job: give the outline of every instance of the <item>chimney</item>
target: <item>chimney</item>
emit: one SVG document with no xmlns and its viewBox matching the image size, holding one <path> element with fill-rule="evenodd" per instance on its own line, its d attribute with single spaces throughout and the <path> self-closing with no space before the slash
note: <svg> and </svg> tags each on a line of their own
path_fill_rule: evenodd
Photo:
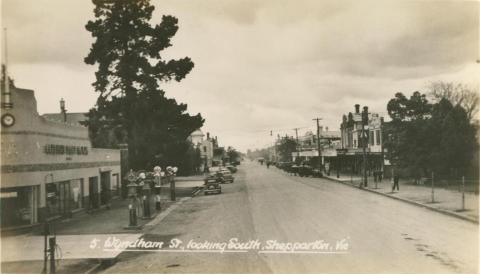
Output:
<svg viewBox="0 0 480 274">
<path fill-rule="evenodd" d="M 369 123 L 368 108 L 369 107 L 365 106 L 363 108 L 362 117 L 362 121 L 366 126 Z"/>
<path fill-rule="evenodd" d="M 210 140 L 210 134 L 211 133 L 207 132 L 207 140 Z"/>
<path fill-rule="evenodd" d="M 328 126 L 324 129 L 327 131 L 328 131 Z"/>
<path fill-rule="evenodd" d="M 358 114 L 360 110 L 360 105 L 359 104 L 355 104 L 355 113 Z"/>
<path fill-rule="evenodd" d="M 2 95 L 3 95 L 1 107 L 5 109 L 9 109 L 13 108 L 13 104 L 11 100 L 10 83 L 8 72 L 8 63 L 7 42 L 7 30 L 8 29 L 4 28 L 4 39 L 5 57 L 4 55 L 5 60 L 5 64 L 3 67 L 4 85 L 4 89 Z"/>
<path fill-rule="evenodd" d="M 67 112 L 65 106 L 65 101 L 62 97 L 60 101 L 60 106 L 61 114 L 63 114 L 64 122 L 66 122 L 67 121 L 67 117 L 66 112 Z"/>
</svg>

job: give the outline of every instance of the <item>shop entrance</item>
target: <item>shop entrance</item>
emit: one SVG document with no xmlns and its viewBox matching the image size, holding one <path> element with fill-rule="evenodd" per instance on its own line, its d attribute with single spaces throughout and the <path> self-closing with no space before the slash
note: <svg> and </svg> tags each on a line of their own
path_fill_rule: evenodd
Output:
<svg viewBox="0 0 480 274">
<path fill-rule="evenodd" d="M 59 200 L 59 206 L 60 214 L 63 216 L 67 216 L 67 217 L 71 215 L 70 204 L 71 197 L 70 196 L 71 191 L 70 188 L 70 182 L 62 182 L 60 183 L 59 184 L 59 196 L 58 194 Z"/>
<path fill-rule="evenodd" d="M 101 205 L 107 205 L 110 199 L 111 186 L 110 175 L 110 171 L 106 172 L 102 172 L 100 173 L 101 187 Z"/>
<path fill-rule="evenodd" d="M 47 197 L 47 205 L 50 217 L 59 216 L 70 216 L 71 212 L 70 204 L 71 196 L 70 184 L 69 180 L 64 182 L 60 182 L 50 183 L 46 185 Z"/>
<path fill-rule="evenodd" d="M 90 207 L 93 209 L 98 209 L 99 205 L 98 184 L 98 177 L 90 177 L 89 180 L 89 193 Z"/>
</svg>

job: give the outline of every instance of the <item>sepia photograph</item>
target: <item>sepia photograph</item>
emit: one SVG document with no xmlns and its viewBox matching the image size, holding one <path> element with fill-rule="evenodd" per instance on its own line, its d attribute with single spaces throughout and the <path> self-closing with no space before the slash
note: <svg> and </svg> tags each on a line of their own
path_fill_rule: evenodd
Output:
<svg viewBox="0 0 480 274">
<path fill-rule="evenodd" d="M 480 6 L 479 0 L 56 0 L 1 0 L 1 82 L 0 273 L 71 274 L 81 273 L 256 274 L 324 273 L 329 274 L 480 274 L 479 256 L 480 114 Z"/>
</svg>

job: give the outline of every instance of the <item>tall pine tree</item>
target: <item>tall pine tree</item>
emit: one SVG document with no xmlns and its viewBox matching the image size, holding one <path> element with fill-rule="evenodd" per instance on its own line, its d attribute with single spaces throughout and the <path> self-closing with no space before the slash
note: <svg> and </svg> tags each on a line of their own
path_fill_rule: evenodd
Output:
<svg viewBox="0 0 480 274">
<path fill-rule="evenodd" d="M 184 141 L 191 132 L 202 126 L 204 121 L 200 114 L 192 117 L 186 113 L 187 108 L 186 104 L 178 104 L 175 100 L 166 98 L 160 86 L 162 83 L 173 80 L 180 81 L 190 72 L 194 65 L 190 58 L 186 57 L 178 60 L 165 60 L 161 58 L 161 51 L 171 46 L 171 39 L 178 31 L 178 19 L 172 16 L 163 16 L 160 24 L 152 25 L 150 23 L 154 9 L 149 0 L 91 0 L 95 6 L 94 11 L 95 19 L 88 22 L 85 27 L 95 39 L 85 60 L 86 64 L 97 65 L 96 80 L 92 85 L 99 94 L 96 106 L 89 113 L 88 125 L 94 145 L 102 147 L 113 147 L 119 143 L 128 143 L 130 165 L 134 168 L 143 168 L 160 163 L 168 163 L 169 154 L 186 154 Z"/>
</svg>

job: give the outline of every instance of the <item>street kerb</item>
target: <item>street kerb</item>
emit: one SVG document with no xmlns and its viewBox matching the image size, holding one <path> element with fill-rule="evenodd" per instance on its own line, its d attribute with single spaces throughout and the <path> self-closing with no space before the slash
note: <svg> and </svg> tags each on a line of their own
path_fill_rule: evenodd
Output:
<svg viewBox="0 0 480 274">
<path fill-rule="evenodd" d="M 479 225 L 479 221 L 475 219 L 455 213 L 456 212 L 441 209 L 429 206 L 430 205 L 420 203 L 406 199 L 394 196 L 371 189 L 363 187 L 359 187 L 355 185 L 350 183 L 350 181 L 344 181 L 335 179 L 335 178 L 324 176 L 323 178 L 352 187 L 387 197 L 400 201 L 408 203 L 416 206 L 425 208 L 435 212 L 439 213 L 460 219 Z"/>
</svg>

